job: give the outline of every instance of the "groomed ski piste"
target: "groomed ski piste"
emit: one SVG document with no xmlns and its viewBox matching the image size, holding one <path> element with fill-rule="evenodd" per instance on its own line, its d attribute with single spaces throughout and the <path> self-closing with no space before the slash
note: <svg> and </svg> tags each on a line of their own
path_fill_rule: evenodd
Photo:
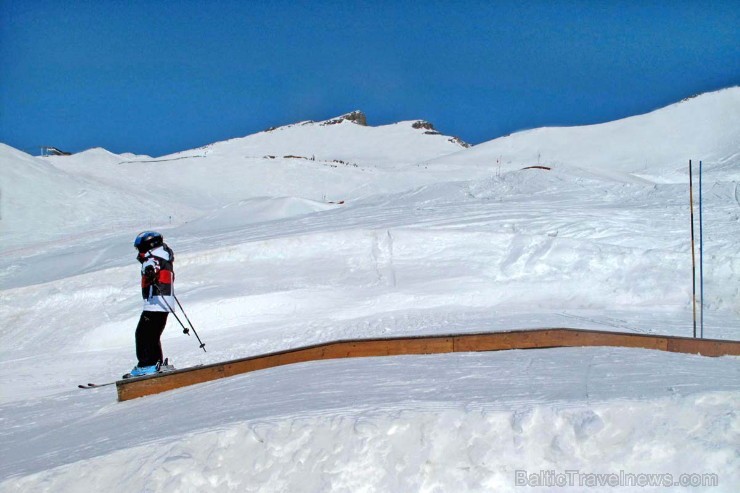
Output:
<svg viewBox="0 0 740 493">
<path fill-rule="evenodd" d="M 115 381 L 135 364 L 134 331 L 140 311 L 139 274 L 132 241 L 140 230 L 157 229 L 176 252 L 176 292 L 207 348 L 207 354 L 170 319 L 162 339 L 165 353 L 178 369 L 337 340 L 564 327 L 684 336 L 693 335 L 688 159 L 703 160 L 704 336 L 713 339 L 740 340 L 740 87 L 694 97 L 645 115 L 587 127 L 534 129 L 470 147 L 412 121 L 372 128 L 339 117 L 328 122 L 304 122 L 160 158 L 93 149 L 70 156 L 39 158 L 0 144 L 1 216 L 0 229 L 0 491 L 356 492 L 547 491 L 736 491 L 740 479 L 740 360 L 625 348 L 564 348 L 326 360 L 286 365 L 118 403 L 114 386 L 82 390 L 79 384 Z M 638 474 L 649 486 L 629 486 Z"/>
</svg>

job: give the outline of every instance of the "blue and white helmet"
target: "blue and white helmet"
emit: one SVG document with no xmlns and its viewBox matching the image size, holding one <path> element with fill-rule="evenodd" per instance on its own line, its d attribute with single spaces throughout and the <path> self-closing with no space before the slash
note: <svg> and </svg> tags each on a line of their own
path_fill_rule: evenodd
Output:
<svg viewBox="0 0 740 493">
<path fill-rule="evenodd" d="M 149 251 L 157 247 L 162 246 L 164 242 L 161 234 L 157 232 L 151 231 L 144 231 L 138 235 L 135 239 L 134 244 L 135 248 L 141 253 Z"/>
</svg>

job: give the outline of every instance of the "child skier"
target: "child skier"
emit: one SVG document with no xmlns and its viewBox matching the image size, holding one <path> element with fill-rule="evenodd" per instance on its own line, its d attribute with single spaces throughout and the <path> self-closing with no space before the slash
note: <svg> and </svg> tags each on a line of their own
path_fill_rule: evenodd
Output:
<svg viewBox="0 0 740 493">
<path fill-rule="evenodd" d="M 135 238 L 134 245 L 138 252 L 137 259 L 141 264 L 141 285 L 144 302 L 143 310 L 135 334 L 136 344 L 137 366 L 128 374 L 124 378 L 146 375 L 158 372 L 162 364 L 166 364 L 163 358 L 160 338 L 165 326 L 169 312 L 174 311 L 174 292 L 173 288 L 174 274 L 173 266 L 174 258 L 174 253 L 164 242 L 161 234 L 153 231 L 146 231 L 141 233 Z"/>
</svg>

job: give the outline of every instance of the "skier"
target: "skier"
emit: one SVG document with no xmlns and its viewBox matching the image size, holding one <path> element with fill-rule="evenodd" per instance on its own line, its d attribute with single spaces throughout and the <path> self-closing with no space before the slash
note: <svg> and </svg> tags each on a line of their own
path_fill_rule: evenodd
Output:
<svg viewBox="0 0 740 493">
<path fill-rule="evenodd" d="M 153 231 L 146 231 L 141 233 L 135 238 L 134 245 L 138 252 L 137 259 L 141 264 L 141 285 L 144 302 L 143 310 L 135 334 L 136 344 L 137 366 L 123 378 L 140 376 L 156 373 L 163 364 L 167 364 L 163 357 L 160 338 L 165 326 L 169 312 L 174 309 L 174 291 L 173 287 L 174 275 L 173 267 L 174 253 L 164 242 L 162 235 Z"/>
</svg>

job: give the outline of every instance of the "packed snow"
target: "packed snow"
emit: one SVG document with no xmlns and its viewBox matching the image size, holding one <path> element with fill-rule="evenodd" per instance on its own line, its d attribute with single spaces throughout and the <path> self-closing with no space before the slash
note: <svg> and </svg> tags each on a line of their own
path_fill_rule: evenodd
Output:
<svg viewBox="0 0 740 493">
<path fill-rule="evenodd" d="M 692 336 L 693 320 L 688 160 L 703 160 L 704 334 L 708 338 L 740 340 L 740 87 L 699 96 L 644 115 L 594 126 L 530 130 L 464 149 L 459 141 L 411 121 L 371 128 L 340 118 L 328 122 L 304 122 L 159 158 L 94 149 L 70 156 L 34 157 L 0 143 L 0 435 L 0 491 L 542 491 L 554 488 L 516 485 L 517 473 L 580 471 L 570 491 L 592 491 L 589 473 L 704 474 L 719 483 L 695 490 L 734 491 L 740 482 L 740 361 L 735 357 L 712 358 L 625 348 L 578 348 L 322 361 L 269 369 L 118 404 L 113 386 L 81 391 L 77 383 L 114 381 L 135 364 L 133 336 L 141 307 L 133 237 L 143 229 L 158 229 L 175 252 L 176 292 L 206 345 L 207 354 L 170 319 L 163 338 L 165 353 L 180 368 L 340 339 L 511 330 L 552 326 Z"/>
</svg>

